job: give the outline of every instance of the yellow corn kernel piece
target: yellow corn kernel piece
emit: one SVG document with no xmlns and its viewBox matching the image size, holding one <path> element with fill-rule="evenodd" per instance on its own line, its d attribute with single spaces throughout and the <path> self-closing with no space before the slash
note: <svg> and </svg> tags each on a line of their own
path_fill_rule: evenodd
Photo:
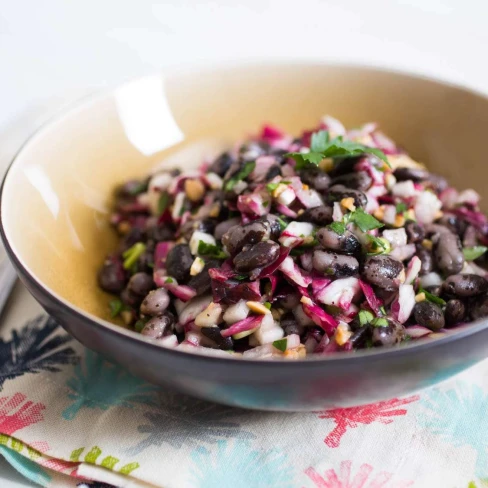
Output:
<svg viewBox="0 0 488 488">
<path fill-rule="evenodd" d="M 216 218 L 219 216 L 220 212 L 220 205 L 218 204 L 214 204 L 211 208 L 209 215 L 211 217 Z"/>
<path fill-rule="evenodd" d="M 394 227 L 403 227 L 405 224 L 405 217 L 402 215 L 396 215 L 394 225 Z"/>
<path fill-rule="evenodd" d="M 302 184 L 302 189 L 305 190 L 309 190 L 309 186 L 306 184 Z"/>
<path fill-rule="evenodd" d="M 421 292 L 422 293 L 418 293 L 415 297 L 415 302 L 421 302 L 426 300 L 426 298 L 425 293 Z"/>
<path fill-rule="evenodd" d="M 306 357 L 306 349 L 304 345 L 302 344 L 301 343 L 298 347 L 287 350 L 283 353 L 283 357 L 287 359 L 300 359 Z"/>
<path fill-rule="evenodd" d="M 256 301 L 249 301 L 245 303 L 249 309 L 254 312 L 262 315 L 269 314 L 272 312 L 261 303 Z"/>
<path fill-rule="evenodd" d="M 351 197 L 347 197 L 349 198 L 343 198 L 340 202 L 341 206 L 351 211 L 357 210 L 354 204 L 354 199 Z"/>
<path fill-rule="evenodd" d="M 332 170 L 334 165 L 332 158 L 325 158 L 318 164 L 319 168 L 323 171 L 328 172 Z"/>
<path fill-rule="evenodd" d="M 350 338 L 352 336 L 352 332 L 348 330 L 340 325 L 339 325 L 336 330 L 335 335 L 335 340 L 337 344 L 341 346 L 345 344 Z"/>
<path fill-rule="evenodd" d="M 374 210 L 373 215 L 376 219 L 381 220 L 383 221 L 385 209 L 384 211 L 384 206 L 381 206 Z"/>
<path fill-rule="evenodd" d="M 428 250 L 432 250 L 433 246 L 433 244 L 431 240 L 425 239 L 422 242 L 422 246 Z"/>
</svg>

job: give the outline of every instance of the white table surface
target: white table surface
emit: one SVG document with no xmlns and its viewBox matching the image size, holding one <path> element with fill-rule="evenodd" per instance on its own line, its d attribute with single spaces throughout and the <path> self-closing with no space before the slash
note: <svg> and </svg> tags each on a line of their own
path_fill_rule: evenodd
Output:
<svg viewBox="0 0 488 488">
<path fill-rule="evenodd" d="M 0 156 L 11 154 L 20 140 L 42 120 L 46 110 L 83 94 L 89 89 L 110 85 L 138 76 L 191 65 L 205 66 L 240 60 L 293 59 L 328 60 L 384 66 L 426 74 L 488 92 L 488 70 L 485 59 L 488 42 L 488 2 L 484 0 L 223 0 L 179 0 L 156 2 L 145 0 L 86 0 L 79 2 L 60 0 L 0 0 L 0 128 L 14 130 L 7 145 L 2 138 Z M 0 459 L 0 487 L 7 488 L 30 486 Z"/>
</svg>

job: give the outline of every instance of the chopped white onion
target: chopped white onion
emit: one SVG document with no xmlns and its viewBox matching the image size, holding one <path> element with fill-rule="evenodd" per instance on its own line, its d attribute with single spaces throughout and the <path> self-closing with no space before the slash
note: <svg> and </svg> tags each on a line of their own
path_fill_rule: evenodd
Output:
<svg viewBox="0 0 488 488">
<path fill-rule="evenodd" d="M 246 304 L 246 301 L 240 300 L 236 304 L 230 305 L 225 312 L 223 316 L 223 320 L 229 325 L 231 325 L 244 319 L 247 317 L 250 311 Z"/>
</svg>

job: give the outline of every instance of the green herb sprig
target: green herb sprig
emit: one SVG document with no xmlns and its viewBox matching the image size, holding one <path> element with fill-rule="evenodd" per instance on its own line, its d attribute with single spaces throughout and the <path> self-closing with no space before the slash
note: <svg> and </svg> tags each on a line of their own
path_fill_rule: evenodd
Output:
<svg viewBox="0 0 488 488">
<path fill-rule="evenodd" d="M 302 169 L 309 164 L 318 165 L 323 159 L 330 158 L 340 158 L 353 157 L 365 154 L 373 154 L 389 165 L 386 155 L 380 150 L 376 148 L 372 148 L 356 142 L 344 140 L 342 135 L 331 139 L 328 131 L 323 130 L 312 134 L 311 139 L 310 152 L 306 153 L 296 152 L 284 154 L 285 156 L 293 158 L 296 162 L 296 169 Z"/>
</svg>

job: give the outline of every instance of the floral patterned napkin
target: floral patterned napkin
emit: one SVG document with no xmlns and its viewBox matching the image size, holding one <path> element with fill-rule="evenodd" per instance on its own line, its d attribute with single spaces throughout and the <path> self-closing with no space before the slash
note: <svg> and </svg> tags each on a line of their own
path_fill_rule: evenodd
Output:
<svg viewBox="0 0 488 488">
<path fill-rule="evenodd" d="M 35 483 L 48 487 L 106 488 L 111 485 L 122 487 L 157 486 L 168 488 L 398 488 L 414 487 L 479 488 L 488 484 L 488 363 L 484 362 L 440 386 L 410 396 L 357 407 L 332 409 L 311 413 L 278 413 L 247 411 L 212 404 L 150 385 L 76 342 L 51 319 L 45 316 L 24 288 L 19 284 L 0 325 L 0 453 L 20 472 Z"/>
</svg>

